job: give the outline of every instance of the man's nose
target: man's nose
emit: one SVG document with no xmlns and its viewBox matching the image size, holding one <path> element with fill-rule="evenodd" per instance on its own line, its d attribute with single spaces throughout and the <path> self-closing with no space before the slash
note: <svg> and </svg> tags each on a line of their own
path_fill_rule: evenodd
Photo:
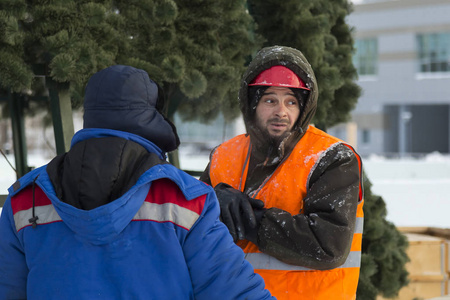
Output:
<svg viewBox="0 0 450 300">
<path fill-rule="evenodd" d="M 287 108 L 284 104 L 280 103 L 281 104 L 277 105 L 275 113 L 278 117 L 285 117 L 287 114 Z"/>
</svg>

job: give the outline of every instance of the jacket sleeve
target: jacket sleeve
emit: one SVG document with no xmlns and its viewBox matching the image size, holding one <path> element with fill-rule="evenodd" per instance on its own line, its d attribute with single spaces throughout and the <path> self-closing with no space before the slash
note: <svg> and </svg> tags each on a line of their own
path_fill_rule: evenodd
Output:
<svg viewBox="0 0 450 300">
<path fill-rule="evenodd" d="M 26 290 L 28 270 L 22 245 L 19 240 L 15 228 L 10 198 L 9 196 L 2 210 L 0 221 L 0 299 L 27 299 Z"/>
<path fill-rule="evenodd" d="M 205 169 L 199 179 L 199 180 L 208 184 L 209 185 L 211 185 L 211 181 L 209 173 L 210 173 L 210 163 L 208 163 L 207 167 Z"/>
<path fill-rule="evenodd" d="M 225 225 L 219 221 L 219 208 L 216 196 L 211 188 L 211 190 L 206 199 L 203 211 L 199 219 L 188 234 L 182 246 L 184 251 L 189 270 L 191 275 L 194 292 L 194 298 L 198 300 L 223 299 L 274 299 L 264 287 L 264 282 L 260 275 L 256 274 L 250 264 L 245 260 L 243 251 L 234 243 Z"/>
<path fill-rule="evenodd" d="M 286 263 L 320 270 L 331 269 L 342 265 L 349 254 L 355 226 L 357 205 L 359 201 L 360 173 L 359 162 L 354 152 L 344 145 L 339 144 L 322 157 L 316 168 L 311 175 L 303 207 L 303 211 L 295 216 L 279 208 L 271 208 L 264 214 L 258 233 L 258 246 L 261 251 Z"/>
</svg>

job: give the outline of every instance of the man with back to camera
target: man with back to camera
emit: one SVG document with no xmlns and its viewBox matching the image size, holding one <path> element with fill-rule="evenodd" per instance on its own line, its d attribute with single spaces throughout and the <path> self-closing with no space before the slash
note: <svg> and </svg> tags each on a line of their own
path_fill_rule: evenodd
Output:
<svg viewBox="0 0 450 300">
<path fill-rule="evenodd" d="M 56 157 L 47 165 L 31 171 L 12 185 L 0 219 L 0 299 L 250 299 L 272 299 L 261 278 L 244 258 L 242 250 L 234 244 L 226 228 L 219 220 L 219 207 L 213 189 L 167 163 L 165 153 L 174 150 L 180 145 L 175 126 L 162 115 L 164 99 L 157 84 L 149 78 L 145 71 L 128 66 L 116 65 L 100 71 L 91 77 L 86 88 L 84 107 L 84 128 L 74 135 L 70 151 Z"/>
<path fill-rule="evenodd" d="M 209 164 L 200 179 L 214 187 L 221 207 L 221 217 L 237 244 L 243 248 L 247 259 L 264 279 L 268 290 L 278 299 L 355 299 L 360 267 L 363 215 L 363 198 L 360 157 L 350 145 L 310 125 L 317 107 L 318 89 L 313 70 L 301 52 L 293 48 L 281 46 L 265 47 L 258 52 L 244 74 L 239 95 L 240 106 L 247 132 L 221 144 L 212 151 Z"/>
</svg>

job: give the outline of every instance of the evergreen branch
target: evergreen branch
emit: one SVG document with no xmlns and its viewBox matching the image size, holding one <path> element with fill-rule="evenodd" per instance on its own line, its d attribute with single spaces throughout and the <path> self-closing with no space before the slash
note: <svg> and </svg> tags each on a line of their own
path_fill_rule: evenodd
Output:
<svg viewBox="0 0 450 300">
<path fill-rule="evenodd" d="M 9 165 L 14 171 L 16 174 L 17 176 L 17 171 L 10 162 L 7 157 L 3 150 L 0 148 L 0 151 L 3 156 Z"/>
</svg>

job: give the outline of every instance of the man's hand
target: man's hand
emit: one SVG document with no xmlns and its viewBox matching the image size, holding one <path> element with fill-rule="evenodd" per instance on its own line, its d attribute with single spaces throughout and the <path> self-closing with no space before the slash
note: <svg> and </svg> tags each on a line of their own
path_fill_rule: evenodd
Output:
<svg viewBox="0 0 450 300">
<path fill-rule="evenodd" d="M 245 235 L 245 239 L 253 243 L 258 246 L 259 246 L 258 235 L 258 233 L 260 226 L 261 221 L 264 215 L 267 210 L 266 208 L 256 208 L 253 210 L 256 220 L 256 226 L 254 227 L 249 227 L 248 223 L 244 222 Z"/>
<path fill-rule="evenodd" d="M 251 228 L 256 228 L 257 223 L 253 208 L 263 208 L 264 204 L 263 201 L 256 199 L 252 199 L 245 194 L 224 183 L 219 183 L 214 189 L 218 198 L 221 211 L 221 220 L 228 228 L 230 233 L 235 241 L 245 239 L 245 229 L 244 222 Z"/>
</svg>

